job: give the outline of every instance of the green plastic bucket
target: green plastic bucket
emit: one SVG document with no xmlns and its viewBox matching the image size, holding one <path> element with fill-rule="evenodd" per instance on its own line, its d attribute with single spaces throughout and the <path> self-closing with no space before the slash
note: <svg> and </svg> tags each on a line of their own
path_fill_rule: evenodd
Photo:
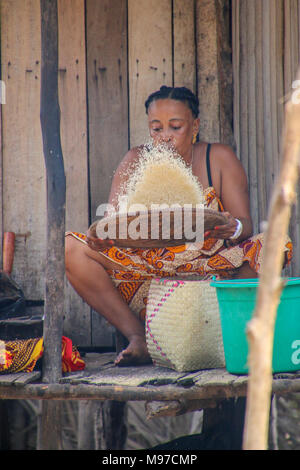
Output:
<svg viewBox="0 0 300 470">
<path fill-rule="evenodd" d="M 214 281 L 210 284 L 216 288 L 219 306 L 225 358 L 226 368 L 229 372 L 236 374 L 248 374 L 248 369 L 247 361 L 248 359 L 248 342 L 246 332 L 247 323 L 251 320 L 255 306 L 257 289 L 259 279 L 240 279 L 238 280 Z M 300 369 L 300 278 L 288 278 L 283 289 L 277 312 L 274 335 L 272 366 L 273 372 L 285 372 L 296 371 Z"/>
</svg>

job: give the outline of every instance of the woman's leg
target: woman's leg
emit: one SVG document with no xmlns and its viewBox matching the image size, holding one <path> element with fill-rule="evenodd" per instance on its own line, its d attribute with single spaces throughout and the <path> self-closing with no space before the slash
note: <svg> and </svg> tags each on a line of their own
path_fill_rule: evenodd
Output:
<svg viewBox="0 0 300 470">
<path fill-rule="evenodd" d="M 80 241 L 69 235 L 65 239 L 66 253 L 66 274 L 69 281 L 78 294 L 95 310 L 106 318 L 108 322 L 115 326 L 129 341 L 128 347 L 120 353 L 116 360 L 116 365 L 123 365 L 147 363 L 151 361 L 146 345 L 144 325 L 131 311 L 113 284 L 106 270 L 113 267 L 115 265 L 98 252 L 92 250 Z"/>
</svg>

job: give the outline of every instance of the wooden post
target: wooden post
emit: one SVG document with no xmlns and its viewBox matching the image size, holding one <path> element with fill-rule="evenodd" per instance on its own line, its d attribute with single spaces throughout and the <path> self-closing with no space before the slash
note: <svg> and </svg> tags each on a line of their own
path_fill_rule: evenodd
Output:
<svg viewBox="0 0 300 470">
<path fill-rule="evenodd" d="M 44 350 L 43 369 L 43 382 L 57 383 L 61 376 L 62 366 L 62 342 L 64 295 L 64 249 L 66 185 L 63 159 L 60 136 L 60 112 L 58 98 L 58 27 L 57 0 L 40 0 L 41 14 L 41 46 L 42 50 L 41 83 L 41 106 L 40 115 L 47 180 L 47 256 L 45 290 Z M 41 407 L 41 414 L 39 419 L 38 448 L 42 450 L 59 450 L 61 446 L 61 404 L 57 402 L 45 401 Z"/>
<path fill-rule="evenodd" d="M 47 255 L 45 301 L 44 340 L 45 348 L 43 378 L 45 382 L 57 382 L 61 376 L 61 359 L 62 345 L 61 341 L 63 321 L 64 297 L 64 244 L 65 222 L 65 194 L 66 188 L 64 167 L 60 137 L 60 112 L 58 100 L 58 34 L 57 1 L 47 0 L 41 0 L 42 71 L 41 82 L 41 109 L 40 114 L 47 179 Z"/>
<path fill-rule="evenodd" d="M 298 178 L 300 143 L 300 105 L 291 99 L 286 106 L 286 118 L 283 145 L 283 162 L 278 182 L 275 187 L 274 193 L 271 202 L 268 227 L 266 235 L 263 260 L 256 306 L 253 317 L 248 326 L 248 336 L 250 348 L 249 361 L 249 377 L 245 428 L 243 446 L 244 450 L 262 450 L 267 449 L 270 402 L 272 378 L 272 357 L 274 330 L 277 309 L 283 285 L 281 278 L 284 248 L 291 212 L 291 207 L 296 198 L 296 186 Z"/>
<path fill-rule="evenodd" d="M 232 398 L 227 400 L 223 400 L 213 408 L 205 408 L 203 414 L 202 443 L 203 449 L 212 450 L 241 450 L 242 444 L 242 432 L 244 424 L 245 406 L 245 397 L 240 397 L 236 399 Z"/>
<path fill-rule="evenodd" d="M 125 444 L 127 435 L 127 430 L 125 422 L 126 420 L 126 404 L 118 401 L 114 401 L 106 400 L 98 407 L 96 416 L 97 418 L 96 435 L 95 437 L 97 450 L 122 450 Z"/>
</svg>

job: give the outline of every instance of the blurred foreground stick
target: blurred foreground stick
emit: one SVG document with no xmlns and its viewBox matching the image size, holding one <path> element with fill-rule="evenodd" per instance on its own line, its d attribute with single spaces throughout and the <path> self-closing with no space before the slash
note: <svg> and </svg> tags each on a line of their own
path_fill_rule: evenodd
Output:
<svg viewBox="0 0 300 470">
<path fill-rule="evenodd" d="M 285 114 L 285 124 L 283 136 L 283 156 L 280 174 L 272 196 L 270 207 L 267 230 L 265 240 L 263 260 L 261 270 L 256 307 L 252 319 L 248 325 L 247 331 L 250 349 L 249 356 L 249 376 L 245 425 L 244 429 L 243 450 L 267 450 L 269 416 L 272 380 L 272 358 L 274 331 L 277 310 L 283 285 L 281 275 L 284 258 L 284 250 L 292 206 L 296 198 L 296 186 L 298 178 L 300 149 L 300 104 L 291 99 L 286 105 Z M 300 69 L 298 74 L 300 78 Z"/>
</svg>

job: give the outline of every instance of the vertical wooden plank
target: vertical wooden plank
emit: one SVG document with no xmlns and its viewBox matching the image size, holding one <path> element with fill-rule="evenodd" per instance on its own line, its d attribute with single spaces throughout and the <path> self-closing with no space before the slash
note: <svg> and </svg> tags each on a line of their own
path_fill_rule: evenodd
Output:
<svg viewBox="0 0 300 470">
<path fill-rule="evenodd" d="M 84 0 L 58 0 L 59 50 L 59 63 L 58 74 L 59 98 L 61 113 L 61 139 L 64 159 L 66 178 L 66 229 L 81 232 L 86 232 L 89 222 L 87 132 L 86 64 L 85 43 L 85 9 Z M 64 324 L 64 334 L 70 337 L 76 345 L 91 345 L 91 326 L 90 309 L 66 281 L 65 290 L 65 308 L 66 314 Z"/>
<path fill-rule="evenodd" d="M 284 87 L 285 95 L 289 95 L 292 89 L 292 83 L 295 78 L 295 70 L 298 65 L 297 45 L 299 38 L 299 32 L 297 26 L 297 21 L 298 5 L 292 0 L 285 0 L 284 3 L 284 77 Z M 300 245 L 300 220 L 299 222 L 300 214 L 298 206 L 292 206 L 292 212 L 289 232 L 294 246 L 294 254 L 291 267 L 291 275 L 297 275 L 300 271 L 300 257 L 299 253 Z M 298 193 L 298 201 L 300 199 Z"/>
<path fill-rule="evenodd" d="M 250 203 L 251 213 L 253 222 L 254 232 L 257 233 L 259 225 L 258 216 L 258 203 L 257 160 L 256 153 L 257 149 L 256 132 L 256 128 L 257 124 L 256 119 L 256 95 L 256 49 L 255 36 L 253 33 L 255 30 L 256 17 L 255 2 L 247 2 L 247 58 L 248 96 L 248 167 L 249 171 L 248 176 L 249 181 Z"/>
<path fill-rule="evenodd" d="M 40 409 L 39 413 L 37 417 L 37 450 L 63 450 L 62 431 L 62 404 L 63 404 L 61 400 L 41 400 L 39 404 Z"/>
<path fill-rule="evenodd" d="M 3 236 L 3 213 L 4 209 L 3 204 L 3 155 L 2 134 L 2 104 L 0 107 L 0 268 L 2 268 L 3 259 L 2 258 Z M 2 17 L 1 13 L 1 9 L 0 12 L 0 23 L 1 21 L 1 17 Z M 0 40 L 0 52 L 1 50 L 1 38 Z M 2 79 L 2 74 L 1 76 L 1 81 Z M 1 25 L 1 29 L 2 31 L 2 27 Z"/>
<path fill-rule="evenodd" d="M 66 226 L 68 230 L 86 231 L 89 222 L 88 215 L 88 173 L 87 150 L 87 110 L 86 85 L 85 25 L 85 10 L 84 0 L 74 0 L 70 2 L 66 0 L 58 0 L 59 36 L 59 96 L 61 112 L 61 138 L 65 164 L 67 185 L 68 187 L 66 203 Z M 80 193 L 77 185 L 80 180 Z"/>
<path fill-rule="evenodd" d="M 271 74 L 270 88 L 271 100 L 271 114 L 272 118 L 271 122 L 272 130 L 272 156 L 273 164 L 274 178 L 275 180 L 279 173 L 279 163 L 278 140 L 277 131 L 278 133 L 278 126 L 277 103 L 279 98 L 277 94 L 277 58 L 276 49 L 277 43 L 276 38 L 278 34 L 276 16 L 277 16 L 278 4 L 277 0 L 270 0 L 270 7 L 270 51 L 269 55 Z"/>
<path fill-rule="evenodd" d="M 291 8 L 291 0 L 285 0 L 284 3 L 284 87 L 285 95 L 289 93 L 291 88 L 292 79 L 291 46 L 291 14 L 290 16 Z"/>
<path fill-rule="evenodd" d="M 106 400 L 99 408 L 98 406 L 95 417 L 95 431 L 96 450 L 122 450 L 124 447 L 127 435 L 126 420 L 126 403 L 115 401 L 110 401 Z"/>
<path fill-rule="evenodd" d="M 300 65 L 300 0 L 298 0 L 298 62 Z"/>
<path fill-rule="evenodd" d="M 291 17 L 291 54 L 292 76 L 292 81 L 296 79 L 296 76 L 299 64 L 299 32 L 298 28 L 299 24 L 298 15 L 298 0 L 291 0 L 291 9 L 290 13 Z"/>
<path fill-rule="evenodd" d="M 284 52 L 283 48 L 284 38 L 283 18 L 284 0 L 279 0 L 276 4 L 277 8 L 276 9 L 276 71 L 277 93 L 277 122 L 278 148 L 279 160 L 280 162 L 281 150 L 281 146 L 283 127 L 284 105 L 284 101 L 283 64 L 282 59 Z"/>
<path fill-rule="evenodd" d="M 271 83 L 270 54 L 270 27 L 271 29 L 270 20 L 270 0 L 265 0 L 263 3 L 263 76 L 264 104 L 264 122 L 265 144 L 265 161 L 266 185 L 267 205 L 269 206 L 274 180 L 273 154 L 272 133 L 272 117 L 271 96 L 270 92 L 271 88 Z"/>
<path fill-rule="evenodd" d="M 16 244 L 13 275 L 16 282 L 22 287 L 27 298 L 40 299 L 44 297 L 44 275 L 46 255 L 46 187 L 40 123 L 40 61 L 41 54 L 40 3 L 36 0 L 24 0 L 20 9 L 20 3 L 12 0 L 1 1 L 1 44 L 2 78 L 6 84 L 6 105 L 2 107 L 3 129 L 3 207 L 5 208 L 3 216 L 3 230 L 16 232 Z"/>
<path fill-rule="evenodd" d="M 4 101 L 0 100 L 0 270 L 2 267 L 2 262 L 3 262 L 2 258 L 3 236 L 3 213 L 4 209 L 3 204 L 3 154 L 2 131 L 2 107 L 5 103 L 5 95 L 6 97 L 5 88 L 5 82 L 2 76 L 2 66 L 0 70 L 1 75 L 0 78 L 2 82 L 1 85 L 1 92 L 0 96 L 4 97 Z M 1 31 L 3 30 L 3 26 L 1 23 L 2 16 L 1 9 L 2 6 L 0 2 L 0 17 Z M 1 51 L 2 39 L 0 36 L 0 58 L 1 56 Z M 4 86 L 4 90 L 2 89 Z"/>
<path fill-rule="evenodd" d="M 127 65 L 127 2 L 123 0 L 87 0 L 86 5 L 87 67 L 88 95 L 89 164 L 90 198 L 90 214 L 91 220 L 96 220 L 96 210 L 99 205 L 107 202 L 113 174 L 120 161 L 128 149 L 128 88 Z M 102 346 L 111 346 L 113 342 L 113 331 L 97 312 L 92 312 L 91 340 L 93 345 Z"/>
<path fill-rule="evenodd" d="M 289 14 L 290 36 L 290 49 L 285 51 L 286 53 L 290 55 L 290 73 L 290 82 L 291 80 L 289 91 L 291 91 L 291 87 L 294 80 L 296 80 L 296 74 L 300 63 L 299 56 L 299 51 L 300 47 L 299 43 L 300 39 L 300 29 L 298 30 L 299 21 L 298 16 L 298 0 L 290 0 L 290 11 L 286 13 Z M 292 274 L 295 276 L 299 274 L 300 270 L 300 211 L 299 207 L 300 201 L 300 195 L 298 190 L 297 204 L 292 207 L 292 214 L 290 226 L 290 232 L 294 245 L 294 255 L 291 268 Z"/>
<path fill-rule="evenodd" d="M 298 62 L 300 65 L 300 0 L 298 0 Z"/>
<path fill-rule="evenodd" d="M 298 187 L 297 202 L 296 208 L 297 212 L 297 225 L 296 230 L 297 244 L 296 253 L 292 266 L 292 272 L 294 276 L 299 276 L 300 274 L 300 191 Z M 300 65 L 300 0 L 298 0 L 298 65 Z"/>
<path fill-rule="evenodd" d="M 200 140 L 213 142 L 220 141 L 219 110 L 219 105 L 220 97 L 219 93 L 218 66 L 217 18 L 215 2 L 208 0 L 196 0 L 196 27 L 197 49 L 197 78 L 200 116 L 201 116 L 199 136 Z"/>
<path fill-rule="evenodd" d="M 78 420 L 77 443 L 77 450 L 95 450 L 95 417 L 98 408 L 102 407 L 102 402 L 94 400 L 80 400 L 78 403 Z"/>
<path fill-rule="evenodd" d="M 127 73 L 127 52 L 126 1 L 122 0 L 86 0 L 87 54 L 88 98 L 89 138 L 89 167 L 91 198 L 91 220 L 95 220 L 98 205 L 107 202 L 113 173 L 121 159 L 128 149 L 128 96 Z"/>
<path fill-rule="evenodd" d="M 283 96 L 288 94 L 291 90 L 292 78 L 299 54 L 299 30 L 296 26 L 299 22 L 299 0 L 269 0 L 250 2 L 243 0 L 234 0 L 232 5 L 234 94 L 234 127 L 235 137 L 239 145 L 242 162 L 248 173 L 251 191 L 253 191 L 253 177 L 257 179 L 258 191 L 257 201 L 258 223 L 267 218 L 269 204 L 273 188 L 274 180 L 279 170 L 283 120 Z M 292 275 L 298 275 L 300 268 L 299 244 L 300 226 L 298 205 L 293 210 L 290 234 L 294 244 L 295 254 L 291 269 L 286 270 L 285 274 Z M 253 165 L 253 157 L 256 153 L 256 169 Z M 256 124 L 253 123 L 252 115 L 255 111 Z M 251 209 L 253 206 L 253 197 L 251 193 Z M 255 57 L 251 54 L 255 45 Z M 253 29 L 255 33 L 255 41 L 253 44 Z M 253 154 L 253 145 L 257 145 Z"/>
<path fill-rule="evenodd" d="M 241 0 L 239 10 L 239 23 L 240 25 L 239 30 L 240 52 L 240 68 L 239 72 L 240 94 L 240 138 L 241 142 L 240 147 L 240 159 L 247 174 L 249 177 L 248 144 L 248 80 L 247 57 L 247 0 Z"/>
<path fill-rule="evenodd" d="M 233 128 L 232 124 L 233 118 L 233 89 L 232 56 L 231 23 L 230 19 L 231 13 L 231 1 L 227 0 L 215 0 L 216 13 L 217 45 L 217 65 L 218 71 L 219 93 L 219 132 L 220 142 L 228 145 L 234 148 Z"/>
<path fill-rule="evenodd" d="M 130 121 L 130 146 L 133 147 L 142 144 L 148 139 L 149 135 L 144 103 L 150 93 L 154 92 L 163 85 L 172 86 L 173 81 L 172 72 L 172 15 L 171 0 L 128 0 L 128 29 L 129 71 L 129 87 L 130 105 L 129 109 Z"/>
<path fill-rule="evenodd" d="M 240 4 L 239 0 L 232 0 L 232 52 L 233 74 L 233 128 L 234 136 L 236 147 L 236 153 L 239 159 L 240 157 L 240 82 L 239 78 L 240 60 L 240 52 L 239 29 L 240 24 L 239 21 L 239 10 Z"/>
<path fill-rule="evenodd" d="M 180 0 L 173 0 L 173 38 L 174 72 L 174 86 L 184 86 L 196 93 L 196 65 L 195 61 L 196 57 L 195 46 L 195 29 L 194 6 L 194 0 L 186 0 L 183 2 Z"/>
<path fill-rule="evenodd" d="M 258 194 L 258 202 L 259 222 L 266 220 L 267 216 L 266 190 L 264 150 L 264 130 L 263 107 L 264 94 L 263 93 L 263 76 L 262 69 L 263 55 L 262 50 L 263 46 L 262 41 L 263 34 L 262 23 L 262 4 L 261 0 L 255 0 L 255 27 L 256 49 L 256 70 L 255 85 L 256 94 L 255 98 L 256 102 L 256 148 L 257 170 Z"/>
</svg>

